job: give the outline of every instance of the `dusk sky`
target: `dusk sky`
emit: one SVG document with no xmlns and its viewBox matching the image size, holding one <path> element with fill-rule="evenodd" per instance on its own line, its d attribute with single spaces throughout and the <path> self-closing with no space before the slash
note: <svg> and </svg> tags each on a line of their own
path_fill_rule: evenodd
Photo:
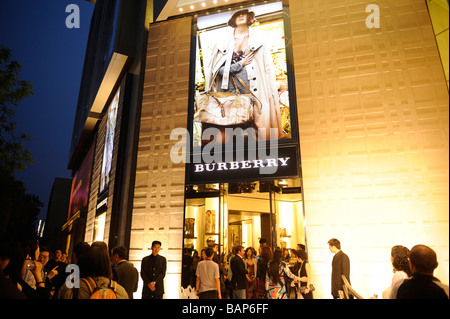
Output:
<svg viewBox="0 0 450 319">
<path fill-rule="evenodd" d="M 35 163 L 31 165 L 23 172 L 16 174 L 17 179 L 24 182 L 28 193 L 37 195 L 45 206 L 41 210 L 40 219 L 45 218 L 51 189 L 55 178 L 71 178 L 71 171 L 67 169 L 74 119 L 75 115 L 87 41 L 94 4 L 84 0 L 0 0 L 0 44 L 12 50 L 12 59 L 17 61 L 23 66 L 19 75 L 20 79 L 30 81 L 34 86 L 33 95 L 27 99 L 20 102 L 16 110 L 17 130 L 32 136 L 32 140 L 25 145 L 32 153 Z M 77 4 L 80 10 L 80 28 L 66 28 L 66 18 L 71 14 L 66 12 L 66 7 L 70 4 Z"/>
</svg>

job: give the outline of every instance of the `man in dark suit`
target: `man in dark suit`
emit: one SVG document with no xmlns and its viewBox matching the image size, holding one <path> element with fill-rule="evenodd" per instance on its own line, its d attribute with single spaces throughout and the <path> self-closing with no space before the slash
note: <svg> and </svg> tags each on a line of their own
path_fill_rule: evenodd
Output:
<svg viewBox="0 0 450 319">
<path fill-rule="evenodd" d="M 232 277 L 231 282 L 233 290 L 233 299 L 246 299 L 246 274 L 248 274 L 248 271 L 245 266 L 243 259 L 245 255 L 245 250 L 243 246 L 239 245 L 235 247 L 235 256 L 231 259 L 230 264 L 231 271 L 232 273 Z"/>
<path fill-rule="evenodd" d="M 146 257 L 142 260 L 141 267 L 141 276 L 144 282 L 142 293 L 142 299 L 162 299 L 164 294 L 164 280 L 166 273 L 167 266 L 167 262 L 165 257 L 158 255 L 161 248 L 161 242 L 157 241 L 153 241 L 152 246 L 152 254 Z"/>
<path fill-rule="evenodd" d="M 350 262 L 349 258 L 346 254 L 341 251 L 341 245 L 338 239 L 333 238 L 328 241 L 330 251 L 335 254 L 332 261 L 332 270 L 331 281 L 332 295 L 334 299 L 340 299 L 339 291 L 343 291 L 344 281 L 343 283 L 342 275 L 346 275 L 345 276 L 350 284 Z M 349 297 L 353 300 L 353 295 Z"/>
<path fill-rule="evenodd" d="M 122 246 L 118 246 L 113 249 L 111 255 L 111 259 L 113 267 L 112 269 L 113 273 L 113 279 L 119 284 L 124 287 L 128 294 L 129 299 L 133 299 L 133 293 L 137 291 L 138 281 L 138 272 L 136 268 L 131 263 L 126 260 L 127 256 L 127 249 Z"/>
</svg>

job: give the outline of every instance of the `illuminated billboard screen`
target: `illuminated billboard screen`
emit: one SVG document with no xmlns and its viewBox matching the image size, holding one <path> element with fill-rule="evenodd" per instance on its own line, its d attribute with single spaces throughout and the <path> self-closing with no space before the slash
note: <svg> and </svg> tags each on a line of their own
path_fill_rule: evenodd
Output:
<svg viewBox="0 0 450 319">
<path fill-rule="evenodd" d="M 192 153 L 189 174 L 189 183 L 229 181 L 243 179 L 275 179 L 280 177 L 297 176 L 299 171 L 290 165 L 298 166 L 298 139 L 293 72 L 288 67 L 285 27 L 286 21 L 282 2 L 274 2 L 266 4 L 200 16 L 196 20 L 195 76 L 195 90 L 193 94 Z M 278 169 L 261 172 L 260 168 L 267 168 L 271 164 Z M 231 170 L 239 165 L 240 169 Z"/>
<path fill-rule="evenodd" d="M 107 118 L 105 142 L 104 150 L 103 155 L 102 164 L 99 193 L 105 191 L 109 184 L 112 161 L 114 146 L 114 141 L 117 118 L 118 107 L 119 105 L 120 90 L 118 90 L 108 110 L 107 114 Z"/>
<path fill-rule="evenodd" d="M 94 152 L 94 144 L 93 144 L 84 159 L 73 179 L 72 182 L 71 192 L 69 206 L 68 219 L 70 219 L 75 213 L 84 208 L 88 206 L 89 190 L 93 158 Z"/>
</svg>

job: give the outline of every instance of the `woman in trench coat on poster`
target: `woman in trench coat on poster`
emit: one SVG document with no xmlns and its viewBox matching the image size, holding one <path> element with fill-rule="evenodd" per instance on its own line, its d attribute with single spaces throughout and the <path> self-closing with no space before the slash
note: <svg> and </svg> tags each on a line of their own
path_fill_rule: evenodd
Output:
<svg viewBox="0 0 450 319">
<path fill-rule="evenodd" d="M 275 74 L 275 68 L 269 48 L 265 41 L 265 35 L 250 27 L 256 22 L 255 13 L 246 9 L 235 12 L 227 24 L 233 28 L 226 31 L 226 35 L 217 42 L 213 50 L 211 60 L 206 73 L 206 88 L 211 88 L 210 91 L 217 92 L 236 92 L 235 88 L 231 77 L 236 76 L 244 82 L 251 92 L 247 92 L 246 88 L 239 81 L 235 81 L 240 93 L 252 93 L 258 100 L 254 108 L 254 121 L 253 126 L 256 132 L 258 140 L 271 140 L 270 132 L 273 128 L 278 135 L 276 139 L 282 138 L 282 128 L 278 90 L 278 86 Z M 266 129 L 258 133 L 258 129 Z"/>
</svg>

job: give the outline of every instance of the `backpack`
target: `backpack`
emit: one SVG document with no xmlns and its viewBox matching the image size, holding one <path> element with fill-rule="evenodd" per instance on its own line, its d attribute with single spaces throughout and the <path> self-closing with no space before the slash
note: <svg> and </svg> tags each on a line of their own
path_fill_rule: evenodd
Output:
<svg viewBox="0 0 450 319">
<path fill-rule="evenodd" d="M 86 284 L 89 290 L 91 295 L 90 295 L 89 299 L 117 299 L 116 291 L 117 289 L 117 282 L 110 280 L 110 285 L 106 288 L 99 288 L 97 284 L 93 278 L 91 277 L 87 277 L 89 278 L 82 278 L 82 279 Z"/>
</svg>

